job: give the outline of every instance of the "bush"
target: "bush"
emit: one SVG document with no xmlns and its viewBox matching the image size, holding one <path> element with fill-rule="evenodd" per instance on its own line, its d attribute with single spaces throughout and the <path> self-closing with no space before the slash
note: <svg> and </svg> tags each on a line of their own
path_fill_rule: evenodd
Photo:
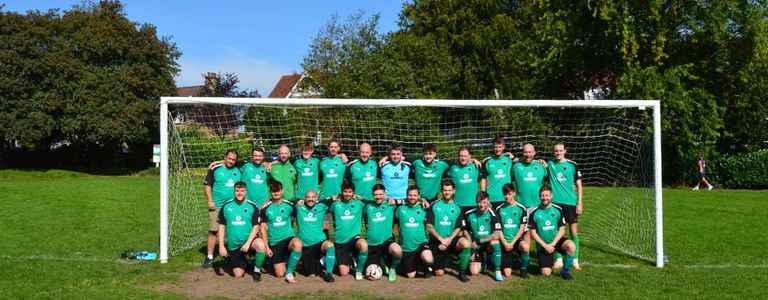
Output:
<svg viewBox="0 0 768 300">
<path fill-rule="evenodd" d="M 763 149 L 752 152 L 735 154 L 722 156 L 714 160 L 708 165 L 707 178 L 727 188 L 756 189 L 763 189 L 768 188 L 768 149 Z"/>
</svg>

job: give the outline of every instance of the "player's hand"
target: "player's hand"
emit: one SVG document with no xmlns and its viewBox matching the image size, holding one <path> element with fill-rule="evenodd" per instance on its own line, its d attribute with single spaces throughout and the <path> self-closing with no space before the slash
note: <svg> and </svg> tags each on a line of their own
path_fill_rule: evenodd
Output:
<svg viewBox="0 0 768 300">
<path fill-rule="evenodd" d="M 341 159 L 344 164 L 346 164 L 350 161 L 349 160 L 346 154 L 342 153 L 341 152 L 340 157 Z"/>
<path fill-rule="evenodd" d="M 268 257 L 272 257 L 273 255 L 273 253 L 270 247 L 267 247 L 265 252 Z"/>
<path fill-rule="evenodd" d="M 541 159 L 539 159 L 539 162 L 544 166 L 542 167 L 547 168 L 547 164 L 545 160 Z"/>
<path fill-rule="evenodd" d="M 549 254 L 553 253 L 555 249 L 554 246 L 550 245 L 545 245 L 544 248 L 547 252 Z"/>
<path fill-rule="evenodd" d="M 249 245 L 252 243 L 245 243 L 240 249 L 241 252 L 246 253 L 250 250 L 249 247 Z"/>
<path fill-rule="evenodd" d="M 271 169 L 272 163 L 268 162 L 263 162 L 264 167 L 267 172 L 271 172 Z"/>
<path fill-rule="evenodd" d="M 214 161 L 210 163 L 209 168 L 209 169 L 213 169 L 214 167 L 215 166 L 222 163 L 222 161 Z"/>
<path fill-rule="evenodd" d="M 473 159 L 471 160 L 474 165 L 478 168 L 481 168 L 482 167 L 482 163 L 476 159 Z"/>
<path fill-rule="evenodd" d="M 477 243 L 473 241 L 471 245 L 471 246 L 473 249 L 477 249 L 478 247 Z"/>
<path fill-rule="evenodd" d="M 302 199 L 300 199 L 296 201 L 296 205 L 299 206 L 303 206 L 304 204 L 304 200 Z"/>
<path fill-rule="evenodd" d="M 508 252 L 513 250 L 514 242 L 514 241 L 511 243 L 501 242 L 504 249 L 504 250 Z"/>
<path fill-rule="evenodd" d="M 397 205 L 397 201 L 394 199 L 393 198 L 389 198 L 388 201 L 389 205 L 393 206 Z"/>
<path fill-rule="evenodd" d="M 447 246 L 443 243 L 442 242 L 439 246 L 438 244 L 438 249 L 441 251 L 445 251 L 447 250 Z"/>
<path fill-rule="evenodd" d="M 513 153 L 509 152 L 505 152 L 504 154 L 503 152 L 503 155 L 507 155 L 509 158 L 514 160 L 515 159 L 516 159 L 515 155 Z"/>
<path fill-rule="evenodd" d="M 515 162 L 518 162 L 520 160 L 518 159 L 520 158 L 516 157 L 512 159 L 514 163 Z"/>
<path fill-rule="evenodd" d="M 226 248 L 227 247 L 221 246 L 219 248 L 219 253 L 222 257 L 226 257 L 228 256 L 228 252 Z"/>
<path fill-rule="evenodd" d="M 428 209 L 430 207 L 430 203 L 424 199 L 422 199 L 422 205 L 424 209 Z"/>
<path fill-rule="evenodd" d="M 581 216 L 583 211 L 582 204 L 578 203 L 580 204 L 577 204 L 576 209 L 576 214 L 580 216 L 580 214 Z"/>
<path fill-rule="evenodd" d="M 208 206 L 208 210 L 210 211 L 214 211 L 216 208 L 214 202 L 210 201 L 208 201 L 207 206 Z"/>
</svg>

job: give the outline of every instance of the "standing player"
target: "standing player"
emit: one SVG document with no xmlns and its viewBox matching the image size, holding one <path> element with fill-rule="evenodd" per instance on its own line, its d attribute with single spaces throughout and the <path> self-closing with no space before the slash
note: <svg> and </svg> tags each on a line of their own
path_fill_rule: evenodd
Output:
<svg viewBox="0 0 768 300">
<path fill-rule="evenodd" d="M 500 281 L 504 279 L 501 272 L 501 249 L 499 241 L 501 233 L 501 228 L 498 217 L 491 208 L 487 192 L 481 192 L 477 194 L 476 199 L 477 207 L 470 210 L 464 213 L 462 223 L 466 238 L 472 240 L 472 248 L 476 251 L 473 261 L 470 266 L 470 274 L 475 275 L 480 273 L 483 263 L 488 260 L 483 258 L 489 253 L 493 253 L 492 261 L 495 271 L 495 280 Z"/>
<path fill-rule="evenodd" d="M 290 148 L 286 145 L 281 145 L 278 150 L 279 160 L 271 164 L 271 177 L 282 184 L 283 190 L 283 199 L 290 201 L 295 201 L 295 188 L 297 176 L 297 172 L 290 160 L 291 156 Z"/>
<path fill-rule="evenodd" d="M 414 168 L 414 180 L 421 193 L 421 197 L 431 202 L 436 199 L 441 188 L 440 184 L 441 184 L 443 176 L 450 166 L 447 162 L 437 159 L 437 150 L 434 144 L 426 144 L 423 148 L 423 157 L 414 161 L 412 165 Z"/>
<path fill-rule="evenodd" d="M 319 192 L 318 185 L 319 187 L 319 169 L 320 161 L 317 157 L 313 156 L 314 152 L 313 146 L 309 143 L 306 143 L 301 146 L 301 156 L 294 161 L 294 165 L 298 174 L 297 181 L 297 194 L 301 197 L 305 195 L 309 191 Z"/>
<path fill-rule="evenodd" d="M 562 278 L 568 280 L 573 278 L 569 271 L 571 266 L 575 249 L 573 242 L 564 237 L 565 233 L 565 221 L 562 215 L 562 211 L 558 206 L 551 204 L 552 192 L 549 186 L 542 186 L 540 193 L 540 198 L 541 204 L 535 209 L 530 214 L 528 226 L 531 232 L 531 236 L 539 246 L 537 253 L 542 274 L 545 276 L 551 275 L 554 262 L 553 253 L 557 252 L 566 255 L 566 260 L 560 274 Z"/>
<path fill-rule="evenodd" d="M 373 160 L 371 160 L 372 148 L 367 142 L 360 145 L 359 152 L 360 157 L 348 163 L 346 174 L 348 178 L 355 186 L 355 194 L 360 196 L 367 202 L 372 202 L 374 198 L 372 189 L 376 182 L 378 174 L 378 168 L 377 163 Z"/>
<path fill-rule="evenodd" d="M 235 191 L 235 183 L 241 181 L 242 175 L 240 170 L 236 167 L 237 157 L 237 153 L 234 149 L 226 150 L 223 164 L 217 164 L 210 168 L 204 181 L 204 190 L 207 201 L 208 215 L 207 255 L 202 264 L 203 269 L 211 266 L 213 262 L 213 253 L 217 240 L 217 232 L 219 228 L 218 219 L 219 210 L 226 201 L 231 199 Z"/>
<path fill-rule="evenodd" d="M 353 255 L 356 254 L 357 261 L 355 280 L 363 280 L 363 272 L 368 256 L 368 242 L 360 236 L 362 229 L 362 224 L 364 204 L 359 197 L 354 196 L 354 185 L 348 182 L 344 182 L 342 188 L 342 197 L 331 205 L 331 213 L 333 217 L 335 229 L 335 247 L 337 250 L 337 259 L 340 275 L 344 276 L 348 274 L 354 262 Z"/>
<path fill-rule="evenodd" d="M 513 260 L 512 252 L 517 251 L 520 256 L 520 276 L 523 278 L 528 278 L 528 267 L 530 259 L 529 253 L 530 235 L 526 234 L 527 228 L 527 212 L 526 208 L 515 200 L 515 192 L 513 184 L 505 184 L 502 189 L 506 202 L 497 208 L 496 212 L 502 225 L 502 234 L 499 240 L 502 247 L 502 266 L 505 277 L 511 277 Z"/>
<path fill-rule="evenodd" d="M 517 201 L 527 208 L 529 213 L 539 205 L 539 192 L 547 175 L 547 170 L 545 165 L 539 160 L 534 160 L 536 152 L 533 144 L 525 144 L 523 147 L 523 160 L 513 164 L 512 171 L 517 194 Z"/>
<path fill-rule="evenodd" d="M 426 227 L 430 237 L 430 248 L 434 256 L 434 271 L 437 276 L 442 276 L 449 265 L 453 255 L 458 254 L 459 259 L 458 270 L 458 277 L 460 281 L 465 282 L 470 281 L 466 273 L 471 253 L 471 242 L 467 239 L 461 236 L 461 210 L 459 206 L 454 203 L 453 198 L 455 185 L 451 180 L 442 181 L 441 190 L 441 199 L 436 201 L 431 205 L 427 215 L 427 223 Z"/>
<path fill-rule="evenodd" d="M 714 188 L 713 187 L 706 178 L 705 174 L 706 166 L 706 162 L 704 158 L 703 154 L 700 154 L 699 159 L 697 162 L 698 176 L 697 185 L 691 189 L 695 191 L 698 190 L 701 183 L 703 183 L 707 185 L 707 190 L 711 190 Z"/>
<path fill-rule="evenodd" d="M 242 176 L 247 188 L 247 200 L 254 202 L 258 207 L 262 207 L 265 201 L 269 199 L 268 174 L 264 159 L 264 150 L 261 148 L 254 148 L 252 151 L 252 156 L 251 161 L 242 166 Z"/>
<path fill-rule="evenodd" d="M 322 202 L 318 203 L 318 193 L 310 189 L 305 195 L 304 200 L 297 202 L 296 211 L 296 222 L 298 229 L 298 236 L 302 244 L 302 256 L 304 272 L 310 276 L 319 275 L 327 282 L 334 282 L 332 274 L 336 259 L 334 244 L 328 240 L 323 228 L 324 218 L 329 208 L 327 204 Z M 321 271 L 320 259 L 324 262 L 325 270 Z"/>
<path fill-rule="evenodd" d="M 505 185 L 511 183 L 511 173 L 513 162 L 513 156 L 504 152 L 505 148 L 504 142 L 501 137 L 497 137 L 494 141 L 493 146 L 493 151 L 494 155 L 488 157 L 483 160 L 483 172 L 486 176 L 481 181 L 481 190 L 488 192 L 492 206 L 494 210 L 505 203 L 505 198 L 501 188 Z"/>
<path fill-rule="evenodd" d="M 582 214 L 583 206 L 582 197 L 583 193 L 582 176 L 575 162 L 565 158 L 566 150 L 563 143 L 554 144 L 553 153 L 556 161 L 548 161 L 549 182 L 552 189 L 552 202 L 561 208 L 565 221 L 569 226 L 570 236 L 575 246 L 575 253 L 573 261 L 573 268 L 578 271 L 580 268 L 578 261 L 580 250 L 580 243 L 578 233 L 578 217 Z M 559 269 L 564 264 L 561 255 L 555 255 L 555 261 L 554 268 Z"/>
<path fill-rule="evenodd" d="M 247 264 L 245 255 L 250 251 L 255 251 L 253 280 L 258 282 L 261 279 L 260 268 L 266 258 L 264 241 L 257 237 L 259 226 L 259 206 L 255 203 L 246 199 L 247 188 L 245 182 L 237 182 L 235 185 L 235 198 L 225 203 L 219 211 L 218 219 L 219 225 L 218 235 L 219 253 L 223 256 L 228 258 L 235 277 L 242 277 L 245 273 L 245 269 Z"/>
<path fill-rule="evenodd" d="M 366 236 L 368 241 L 369 255 L 368 264 L 381 264 L 385 257 L 390 257 L 389 267 L 382 265 L 387 272 L 388 278 L 390 282 L 396 281 L 396 270 L 400 263 L 402 255 L 402 249 L 398 243 L 394 242 L 393 234 L 394 214 L 396 207 L 390 200 L 386 199 L 385 192 L 385 187 L 381 184 L 377 184 L 372 187 L 374 202 L 367 204 L 363 212 L 365 222 L 367 226 Z"/>
<path fill-rule="evenodd" d="M 470 163 L 472 159 L 470 151 L 467 147 L 461 147 L 458 152 L 458 164 L 455 164 L 450 167 L 448 173 L 449 178 L 453 181 L 456 187 L 456 191 L 454 196 L 456 204 L 460 206 L 463 213 L 472 209 L 475 207 L 475 198 L 479 189 L 479 183 L 481 175 L 480 170 L 477 165 Z"/>
<path fill-rule="evenodd" d="M 390 149 L 388 159 L 383 158 L 380 162 L 381 166 L 381 174 L 382 182 L 385 187 L 387 197 L 401 201 L 405 199 L 407 195 L 408 184 L 408 180 L 412 172 L 412 168 L 411 164 L 403 160 L 401 147 L 395 146 Z"/>
<path fill-rule="evenodd" d="M 412 186 L 407 189 L 407 203 L 398 207 L 395 213 L 395 218 L 397 221 L 402 249 L 402 258 L 401 271 L 409 278 L 414 278 L 416 274 L 418 262 L 420 261 L 428 267 L 424 274 L 427 278 L 432 276 L 430 265 L 433 263 L 433 255 L 429 248 L 425 226 L 427 214 L 422 205 L 419 191 L 417 187 Z"/>
<path fill-rule="evenodd" d="M 341 192 L 341 188 L 346 168 L 346 156 L 340 154 L 340 147 L 339 143 L 335 141 L 332 141 L 328 144 L 329 156 L 323 158 L 320 164 L 320 172 L 322 176 L 320 199 L 324 200 L 338 196 Z"/>
<path fill-rule="evenodd" d="M 272 258 L 275 274 L 279 278 L 285 276 L 285 280 L 289 283 L 295 283 L 297 282 L 294 276 L 295 269 L 302 256 L 302 244 L 300 240 L 294 237 L 294 232 L 292 222 L 292 218 L 295 214 L 293 205 L 282 197 L 282 186 L 277 180 L 270 183 L 271 200 L 261 212 L 261 237 L 267 241 L 266 254 Z"/>
</svg>

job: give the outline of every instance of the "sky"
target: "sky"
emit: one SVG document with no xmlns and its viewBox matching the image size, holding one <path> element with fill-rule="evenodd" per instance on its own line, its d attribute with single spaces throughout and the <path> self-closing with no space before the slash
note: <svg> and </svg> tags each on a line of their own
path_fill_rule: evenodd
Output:
<svg viewBox="0 0 768 300">
<path fill-rule="evenodd" d="M 335 13 L 343 18 L 361 10 L 368 15 L 379 13 L 379 32 L 388 32 L 396 29 L 402 0 L 356 0 L 296 1 L 292 0 L 270 1 L 238 0 L 234 1 L 168 0 L 155 1 L 141 0 L 123 0 L 128 18 L 135 22 L 155 24 L 161 36 L 170 37 L 182 53 L 179 63 L 181 70 L 176 78 L 177 86 L 202 85 L 202 74 L 208 72 L 232 72 L 238 75 L 241 89 L 257 89 L 262 96 L 268 95 L 281 75 L 301 72 L 301 62 L 309 50 L 309 43 Z M 5 11 L 25 12 L 29 10 L 68 9 L 83 2 L 79 0 L 19 0 L 1 1 Z"/>
</svg>

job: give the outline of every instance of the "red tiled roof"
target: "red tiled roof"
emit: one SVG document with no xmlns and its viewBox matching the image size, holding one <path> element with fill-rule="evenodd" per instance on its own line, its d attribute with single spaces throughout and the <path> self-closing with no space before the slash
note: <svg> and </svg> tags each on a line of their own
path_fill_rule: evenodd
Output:
<svg viewBox="0 0 768 300">
<path fill-rule="evenodd" d="M 301 75 L 299 74 L 293 74 L 287 75 L 282 76 L 273 89 L 269 95 L 270 98 L 286 98 L 289 94 L 295 85 L 300 81 Z"/>
<path fill-rule="evenodd" d="M 202 86 L 197 86 L 177 87 L 176 90 L 177 96 L 185 97 L 188 96 L 200 96 L 202 90 L 204 86 L 200 85 Z"/>
</svg>

